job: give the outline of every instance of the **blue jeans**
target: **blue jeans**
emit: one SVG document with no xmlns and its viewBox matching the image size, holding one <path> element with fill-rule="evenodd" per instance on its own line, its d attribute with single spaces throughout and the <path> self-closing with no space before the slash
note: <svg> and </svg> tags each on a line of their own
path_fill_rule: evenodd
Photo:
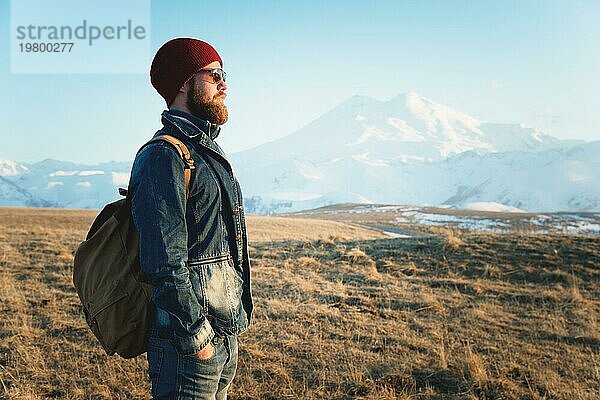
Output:
<svg viewBox="0 0 600 400">
<path fill-rule="evenodd" d="M 214 356 L 206 360 L 201 360 L 189 355 L 184 356 L 179 354 L 169 339 L 169 333 L 158 330 L 153 327 L 149 334 L 147 358 L 149 367 L 148 371 L 152 389 L 152 399 L 172 399 L 223 400 L 227 398 L 227 391 L 236 373 L 238 355 L 237 336 L 216 337 L 212 342 L 215 348 Z"/>
</svg>

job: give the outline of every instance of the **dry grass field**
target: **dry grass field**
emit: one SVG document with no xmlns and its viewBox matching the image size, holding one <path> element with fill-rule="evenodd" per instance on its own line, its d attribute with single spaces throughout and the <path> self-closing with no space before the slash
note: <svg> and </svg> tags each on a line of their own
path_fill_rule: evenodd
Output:
<svg viewBox="0 0 600 400">
<path fill-rule="evenodd" d="M 379 232 L 335 222 L 248 216 L 256 312 L 251 329 L 240 338 L 240 362 L 230 399 L 600 399 L 600 239 L 589 236 L 472 233 L 440 229 L 426 237 L 385 239 Z M 73 250 L 86 233 L 96 211 L 0 208 L 0 399 L 149 399 L 145 357 L 129 360 L 106 356 L 87 328 L 71 280 Z"/>
</svg>

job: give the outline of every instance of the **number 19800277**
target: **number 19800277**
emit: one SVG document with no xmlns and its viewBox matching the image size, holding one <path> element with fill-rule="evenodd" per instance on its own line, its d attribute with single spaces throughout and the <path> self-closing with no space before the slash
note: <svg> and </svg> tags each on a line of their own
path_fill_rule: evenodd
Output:
<svg viewBox="0 0 600 400">
<path fill-rule="evenodd" d="M 38 42 L 31 43 L 28 42 L 24 43 L 19 43 L 19 47 L 21 52 L 35 52 L 33 53 L 42 52 L 60 52 L 58 53 L 67 52 L 71 52 L 74 43 L 68 43 L 64 42 L 58 43 L 36 43 Z"/>
</svg>

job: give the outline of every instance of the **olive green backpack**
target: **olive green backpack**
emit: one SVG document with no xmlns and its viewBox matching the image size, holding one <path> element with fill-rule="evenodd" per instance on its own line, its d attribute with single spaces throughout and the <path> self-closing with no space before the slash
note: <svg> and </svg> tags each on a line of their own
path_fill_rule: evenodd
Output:
<svg viewBox="0 0 600 400">
<path fill-rule="evenodd" d="M 146 336 L 154 318 L 154 307 L 151 300 L 151 286 L 145 280 L 139 262 L 139 235 L 132 219 L 130 197 L 125 189 L 119 188 L 119 193 L 126 198 L 107 204 L 95 219 L 84 241 L 77 248 L 74 259 L 73 282 L 83 306 L 86 321 L 108 355 L 118 354 L 124 358 L 132 358 L 146 352 Z M 158 141 L 166 141 L 174 146 L 185 163 L 185 176 L 186 198 L 189 194 L 189 183 L 194 163 L 187 148 L 180 140 L 168 135 L 162 135 L 154 138 L 142 146 Z"/>
</svg>

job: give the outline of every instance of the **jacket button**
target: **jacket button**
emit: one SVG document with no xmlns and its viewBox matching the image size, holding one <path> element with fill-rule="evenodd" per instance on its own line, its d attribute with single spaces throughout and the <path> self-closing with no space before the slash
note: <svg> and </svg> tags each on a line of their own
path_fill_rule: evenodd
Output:
<svg viewBox="0 0 600 400">
<path fill-rule="evenodd" d="M 237 207 L 233 209 L 233 214 L 237 216 L 238 214 L 239 216 L 239 210 Z"/>
<path fill-rule="evenodd" d="M 237 242 L 238 241 L 241 241 L 242 237 L 241 233 L 240 235 L 239 233 L 236 237 Z"/>
</svg>

